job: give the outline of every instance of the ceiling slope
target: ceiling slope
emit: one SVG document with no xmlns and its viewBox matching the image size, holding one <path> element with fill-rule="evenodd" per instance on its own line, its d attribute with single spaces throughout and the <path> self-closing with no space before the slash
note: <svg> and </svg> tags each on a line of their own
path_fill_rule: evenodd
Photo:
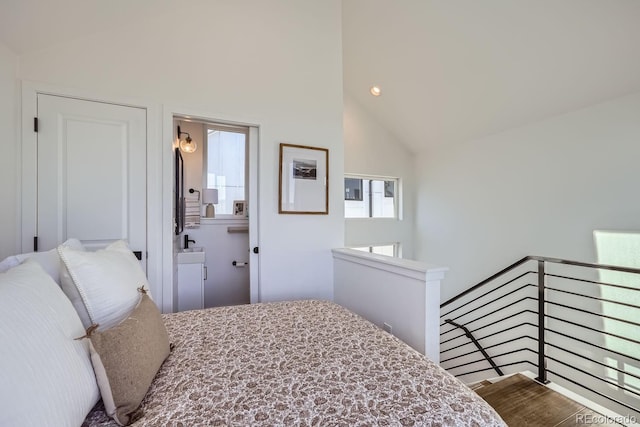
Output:
<svg viewBox="0 0 640 427">
<path fill-rule="evenodd" d="M 460 0 L 452 1 L 412 0 L 343 0 L 343 37 L 344 89 L 373 116 L 415 152 L 471 140 L 640 90 L 640 0 Z M 372 84 L 381 85 L 382 95 L 375 98 L 368 93 Z"/>
</svg>

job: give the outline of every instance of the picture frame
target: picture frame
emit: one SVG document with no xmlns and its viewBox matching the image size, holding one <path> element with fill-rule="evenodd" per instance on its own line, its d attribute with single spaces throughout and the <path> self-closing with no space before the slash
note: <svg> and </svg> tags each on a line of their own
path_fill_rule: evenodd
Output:
<svg viewBox="0 0 640 427">
<path fill-rule="evenodd" d="M 327 215 L 329 211 L 329 175 L 328 164 L 329 150 L 324 148 L 282 143 L 279 148 L 279 195 L 278 213 L 283 214 L 310 214 Z"/>
<path fill-rule="evenodd" d="M 233 215 L 235 216 L 239 216 L 246 217 L 247 213 L 247 210 L 246 201 L 242 200 L 234 200 L 233 203 Z"/>
</svg>

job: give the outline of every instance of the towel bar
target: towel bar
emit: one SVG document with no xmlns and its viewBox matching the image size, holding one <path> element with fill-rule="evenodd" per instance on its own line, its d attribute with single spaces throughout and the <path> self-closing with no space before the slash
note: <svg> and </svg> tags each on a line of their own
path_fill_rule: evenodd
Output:
<svg viewBox="0 0 640 427">
<path fill-rule="evenodd" d="M 229 226 L 231 227 L 227 227 L 227 232 L 230 233 L 248 233 L 248 227 L 244 226 L 245 227 L 239 226 L 235 226 L 237 227 Z"/>
</svg>

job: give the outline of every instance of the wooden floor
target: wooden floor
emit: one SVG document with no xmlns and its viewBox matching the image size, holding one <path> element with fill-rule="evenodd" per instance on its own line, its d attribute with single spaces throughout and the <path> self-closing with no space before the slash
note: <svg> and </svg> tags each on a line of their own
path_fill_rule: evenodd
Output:
<svg viewBox="0 0 640 427">
<path fill-rule="evenodd" d="M 588 409 L 576 402 L 540 384 L 521 374 L 517 374 L 495 383 L 483 382 L 471 387 L 493 407 L 510 427 L 533 426 L 547 427 L 594 426 L 621 426 L 615 423 L 597 423 L 593 421 L 604 419 L 601 415 Z"/>
</svg>

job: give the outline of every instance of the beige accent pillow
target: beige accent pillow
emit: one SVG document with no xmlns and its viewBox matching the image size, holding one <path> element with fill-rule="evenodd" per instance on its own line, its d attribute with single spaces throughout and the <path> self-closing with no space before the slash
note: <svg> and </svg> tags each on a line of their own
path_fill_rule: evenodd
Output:
<svg viewBox="0 0 640 427">
<path fill-rule="evenodd" d="M 91 358 L 106 412 L 110 416 L 120 425 L 127 425 L 139 418 L 142 414 L 139 408 L 156 374 L 169 353 L 170 347 L 167 332 L 159 311 L 153 302 L 146 293 L 141 296 L 139 303 L 129 317 L 116 326 L 105 331 L 89 333 L 91 342 Z"/>
</svg>

